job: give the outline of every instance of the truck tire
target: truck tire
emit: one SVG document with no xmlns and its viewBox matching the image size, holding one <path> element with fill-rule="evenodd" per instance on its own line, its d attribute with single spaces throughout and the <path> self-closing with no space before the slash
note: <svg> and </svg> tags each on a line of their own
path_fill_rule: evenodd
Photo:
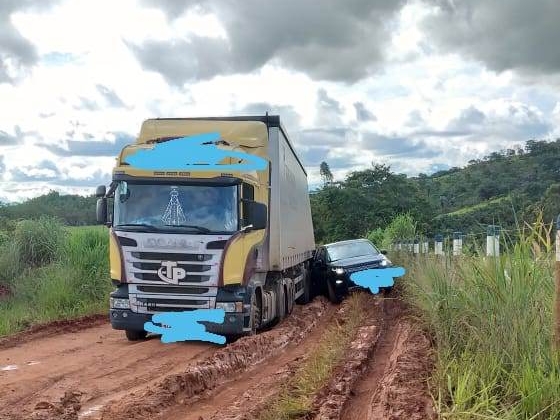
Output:
<svg viewBox="0 0 560 420">
<path fill-rule="evenodd" d="M 130 330 L 126 329 L 125 332 L 126 336 L 129 341 L 136 341 L 145 339 L 147 335 L 147 331 L 143 330 L 140 331 L 136 330 Z"/>
<path fill-rule="evenodd" d="M 261 326 L 262 318 L 262 303 L 255 292 L 254 290 L 251 302 L 251 330 L 249 335 L 256 335 Z"/>
<path fill-rule="evenodd" d="M 305 269 L 304 277 L 303 282 L 303 290 L 304 290 L 303 294 L 296 299 L 296 303 L 301 305 L 305 305 L 311 301 L 311 278 L 310 273 L 308 269 Z"/>
<path fill-rule="evenodd" d="M 337 304 L 341 303 L 342 299 L 336 295 L 335 289 L 331 282 L 327 281 L 328 297 L 331 302 L 335 304 Z"/>
</svg>

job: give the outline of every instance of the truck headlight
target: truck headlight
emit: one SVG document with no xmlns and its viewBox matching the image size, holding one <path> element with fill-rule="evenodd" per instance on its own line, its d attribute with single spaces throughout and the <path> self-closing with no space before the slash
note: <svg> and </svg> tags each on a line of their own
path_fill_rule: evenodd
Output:
<svg viewBox="0 0 560 420">
<path fill-rule="evenodd" d="M 342 268 L 333 268 L 333 271 L 338 275 L 343 275 L 345 272 L 346 271 Z"/>
<path fill-rule="evenodd" d="M 226 312 L 242 312 L 243 308 L 243 303 L 241 302 L 216 302 L 215 308 L 218 309 L 222 309 Z"/>
<path fill-rule="evenodd" d="M 129 299 L 125 298 L 116 298 L 110 297 L 110 308 L 115 309 L 130 309 L 130 304 Z"/>
</svg>

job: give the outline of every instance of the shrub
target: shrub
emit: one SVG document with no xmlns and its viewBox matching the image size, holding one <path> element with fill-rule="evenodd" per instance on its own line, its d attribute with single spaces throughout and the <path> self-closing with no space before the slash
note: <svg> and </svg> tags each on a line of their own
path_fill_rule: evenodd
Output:
<svg viewBox="0 0 560 420">
<path fill-rule="evenodd" d="M 59 260 L 66 234 L 66 231 L 61 223 L 56 219 L 49 217 L 42 217 L 37 220 L 21 220 L 16 226 L 14 233 L 14 240 L 20 262 L 28 266 L 33 267 L 41 266 Z"/>
</svg>

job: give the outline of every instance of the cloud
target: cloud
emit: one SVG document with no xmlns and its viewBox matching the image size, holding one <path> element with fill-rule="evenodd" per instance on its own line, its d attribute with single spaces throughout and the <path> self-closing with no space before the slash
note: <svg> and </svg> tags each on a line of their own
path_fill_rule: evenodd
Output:
<svg viewBox="0 0 560 420">
<path fill-rule="evenodd" d="M 12 182 L 29 182 L 33 181 L 42 182 L 46 182 L 55 180 L 59 177 L 61 173 L 55 163 L 47 160 L 43 160 L 35 165 L 18 168 L 12 168 L 10 171 L 10 177 Z"/>
<path fill-rule="evenodd" d="M 125 107 L 124 103 L 118 95 L 112 90 L 103 85 L 97 83 L 96 87 L 99 92 L 110 106 L 119 108 L 121 107 Z"/>
<path fill-rule="evenodd" d="M 375 133 L 363 133 L 362 142 L 363 148 L 373 151 L 382 156 L 388 156 L 401 158 L 405 157 L 412 158 L 433 158 L 441 155 L 442 151 L 434 147 L 423 140 L 418 140 L 402 137 L 389 137 Z"/>
<path fill-rule="evenodd" d="M 304 146 L 320 145 L 332 147 L 343 147 L 347 142 L 348 136 L 350 136 L 352 132 L 348 127 L 343 127 L 336 128 L 320 129 L 304 129 L 296 132 L 294 136 L 297 140 L 298 143 Z"/>
<path fill-rule="evenodd" d="M 317 106 L 316 126 L 336 126 L 342 124 L 342 118 L 344 111 L 339 102 L 328 95 L 325 89 L 319 89 L 317 93 Z"/>
<path fill-rule="evenodd" d="M 5 171 L 6 167 L 4 161 L 4 156 L 0 156 L 0 177 L 1 179 Z"/>
<path fill-rule="evenodd" d="M 512 141 L 523 141 L 548 135 L 553 128 L 552 123 L 543 116 L 538 109 L 523 103 L 507 100 L 496 100 L 488 103 L 484 111 L 472 106 L 460 110 L 459 114 L 448 123 L 446 131 L 459 136 L 464 135 L 469 136 L 476 141 L 483 141 L 487 142 L 495 138 Z"/>
<path fill-rule="evenodd" d="M 359 122 L 376 121 L 377 119 L 375 115 L 368 110 L 362 102 L 356 102 L 355 101 L 354 106 L 356 113 L 356 118 Z"/>
<path fill-rule="evenodd" d="M 466 57 L 484 62 L 489 68 L 500 72 L 511 69 L 534 75 L 543 74 L 560 74 L 560 50 L 554 41 L 560 38 L 560 26 L 557 21 L 560 14 L 560 2 L 552 0 L 532 1 L 519 0 L 497 1 L 478 0 L 464 1 L 440 0 L 424 0 L 430 4 L 435 4 L 437 12 L 430 15 L 420 25 L 430 38 L 446 52 L 458 53 Z"/>
<path fill-rule="evenodd" d="M 2 0 L 0 3 L 0 84 L 4 82 L 13 83 L 20 72 L 30 67 L 36 63 L 39 58 L 35 47 L 25 38 L 21 34 L 12 23 L 11 16 L 14 12 L 35 9 L 46 8 L 58 0 L 32 1 L 34 0 Z"/>
<path fill-rule="evenodd" d="M 81 103 L 73 108 L 77 110 L 97 111 L 101 109 L 97 102 L 88 98 L 80 97 L 79 99 Z"/>
<path fill-rule="evenodd" d="M 23 143 L 23 138 L 16 136 L 11 135 L 5 132 L 0 130 L 0 146 L 9 146 L 18 145 Z"/>
<path fill-rule="evenodd" d="M 291 105 L 274 105 L 267 102 L 257 102 L 253 103 L 249 103 L 234 113 L 237 115 L 266 115 L 267 111 L 271 115 L 279 115 L 281 119 L 281 123 L 285 126 L 288 133 L 295 133 L 301 125 L 301 116 Z"/>
<path fill-rule="evenodd" d="M 66 148 L 57 145 L 45 144 L 39 144 L 39 146 L 45 148 L 57 156 L 63 156 L 67 157 L 72 156 L 117 156 L 125 145 L 135 141 L 133 137 L 125 133 L 113 133 L 115 136 L 115 141 L 105 140 L 95 141 L 66 140 Z"/>
<path fill-rule="evenodd" d="M 225 29 L 228 39 L 193 36 L 189 39 L 149 40 L 140 45 L 129 44 L 132 50 L 144 67 L 159 72 L 171 83 L 179 85 L 191 80 L 207 79 L 217 75 L 252 72 L 273 61 L 280 63 L 283 67 L 304 72 L 314 79 L 354 82 L 370 75 L 383 60 L 383 49 L 390 38 L 387 24 L 403 4 L 403 0 L 353 0 L 342 2 L 335 0 L 287 0 L 275 5 L 272 9 L 257 0 L 216 0 L 180 2 L 144 0 L 143 4 L 162 7 L 170 20 L 181 15 L 181 11 L 192 10 L 197 6 L 199 11 L 215 14 Z M 178 4 L 185 5 L 182 10 Z"/>
</svg>

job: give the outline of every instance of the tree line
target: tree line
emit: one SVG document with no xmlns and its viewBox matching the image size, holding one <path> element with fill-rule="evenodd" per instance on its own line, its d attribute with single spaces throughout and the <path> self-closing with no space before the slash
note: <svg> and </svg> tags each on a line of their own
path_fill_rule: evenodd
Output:
<svg viewBox="0 0 560 420">
<path fill-rule="evenodd" d="M 310 193 L 310 197 L 316 241 L 322 243 L 357 237 L 364 237 L 385 229 L 397 214 L 408 214 L 414 219 L 418 233 L 428 235 L 455 231 L 468 232 L 484 232 L 487 224 L 498 224 L 507 229 L 514 229 L 525 220 L 531 222 L 542 210 L 545 222 L 551 222 L 560 212 L 560 138 L 555 141 L 530 140 L 521 148 L 497 151 L 481 159 L 472 160 L 463 168 L 455 167 L 429 175 L 423 174 L 413 177 L 395 173 L 388 164 L 373 164 L 367 169 L 351 172 L 342 180 L 335 182 L 327 162 L 322 162 L 319 169 L 324 183 L 319 189 Z M 52 190 L 48 194 L 17 204 L 0 204 L 0 228 L 14 220 L 27 219 L 37 219 L 44 215 L 57 217 L 68 225 L 95 225 L 95 196 L 62 195 Z"/>
</svg>

